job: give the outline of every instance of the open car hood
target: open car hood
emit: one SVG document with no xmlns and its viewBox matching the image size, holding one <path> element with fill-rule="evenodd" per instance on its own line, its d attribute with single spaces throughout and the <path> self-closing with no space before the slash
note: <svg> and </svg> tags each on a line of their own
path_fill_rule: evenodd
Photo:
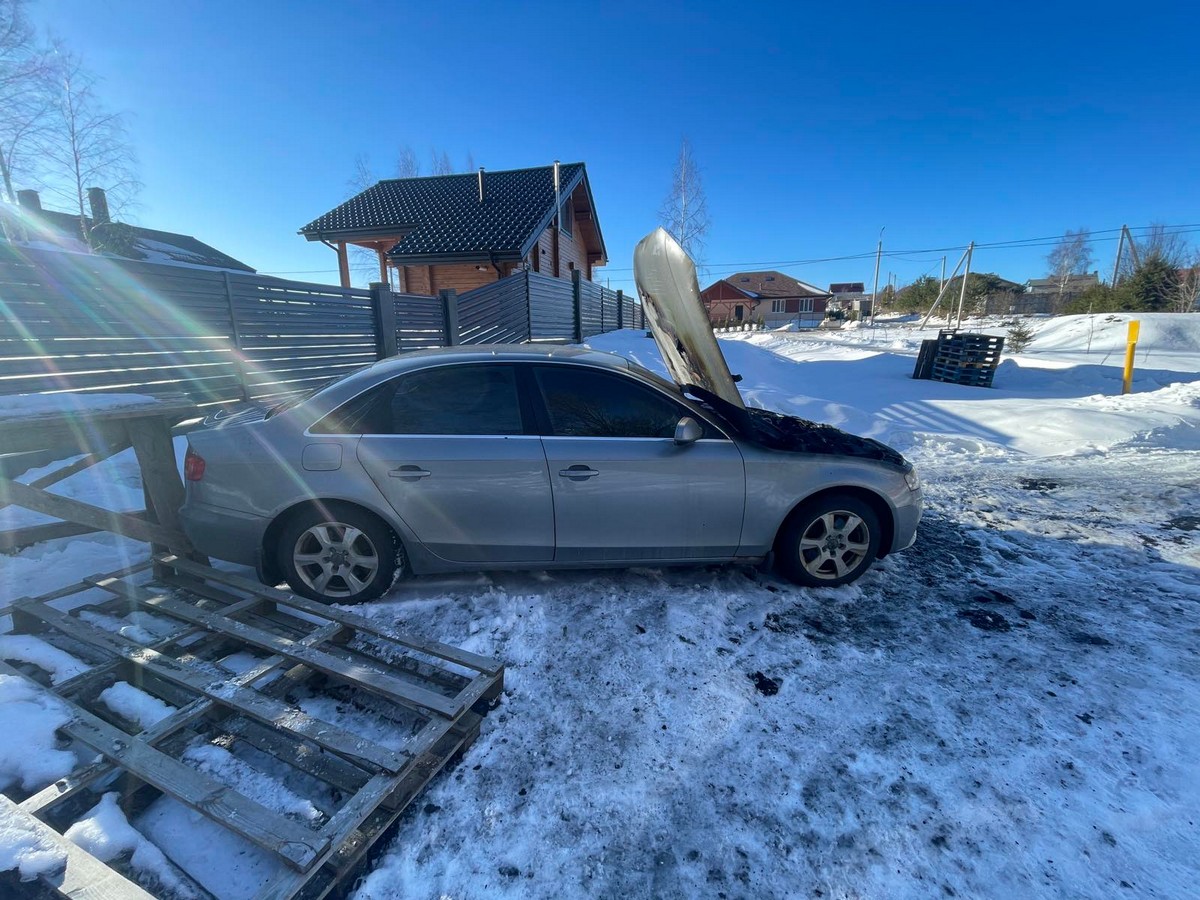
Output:
<svg viewBox="0 0 1200 900">
<path fill-rule="evenodd" d="M 879 441 L 850 434 L 835 427 L 760 409 L 746 408 L 717 342 L 701 300 L 695 266 L 680 245 L 661 227 L 639 241 L 634 253 L 635 279 L 647 321 L 672 377 L 681 389 L 711 406 L 746 439 L 775 450 L 850 456 L 879 460 L 904 469 L 909 467 L 901 454 Z"/>
<path fill-rule="evenodd" d="M 635 280 L 649 327 L 661 352 L 671 376 L 681 388 L 696 386 L 740 409 L 745 408 L 733 377 L 720 350 L 701 300 L 695 265 L 671 235 L 660 227 L 639 242 L 634 253 Z"/>
</svg>

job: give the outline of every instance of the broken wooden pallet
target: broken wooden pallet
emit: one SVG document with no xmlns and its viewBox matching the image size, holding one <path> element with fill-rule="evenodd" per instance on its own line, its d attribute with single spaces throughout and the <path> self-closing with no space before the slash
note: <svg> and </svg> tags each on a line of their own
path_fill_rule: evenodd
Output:
<svg viewBox="0 0 1200 900">
<path fill-rule="evenodd" d="M 153 560 L 158 580 L 144 585 L 136 577 L 152 563 L 90 578 L 42 597 L 18 599 L 0 611 L 11 615 L 14 632 L 34 636 L 86 663 L 85 671 L 54 684 L 37 666 L 0 661 L 0 673 L 26 678 L 53 692 L 71 716 L 59 733 L 92 761 L 31 795 L 11 798 L 0 812 L 25 818 L 30 827 L 64 850 L 65 868 L 42 881 L 44 887 L 62 896 L 81 898 L 97 872 L 107 872 L 104 897 L 146 897 L 144 888 L 170 896 L 160 882 L 136 873 L 126 858 L 109 868 L 61 835 L 110 791 L 130 822 L 167 802 L 181 804 L 271 861 L 259 898 L 321 898 L 354 869 L 426 783 L 477 736 L 482 715 L 503 689 L 503 666 L 496 661 L 407 633 L 389 623 L 315 603 L 175 555 L 161 554 Z M 307 785 L 308 817 L 271 807 L 271 800 L 239 791 L 240 782 L 196 761 L 214 748 L 276 782 Z M 107 704 L 101 694 L 122 681 L 171 709 L 155 722 L 133 721 Z M 204 895 L 205 872 L 190 871 L 163 845 L 174 879 Z"/>
</svg>

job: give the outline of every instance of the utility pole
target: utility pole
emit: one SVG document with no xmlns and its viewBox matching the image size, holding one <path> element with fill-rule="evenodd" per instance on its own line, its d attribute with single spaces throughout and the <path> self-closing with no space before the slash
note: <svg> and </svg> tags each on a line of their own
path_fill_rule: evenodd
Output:
<svg viewBox="0 0 1200 900">
<path fill-rule="evenodd" d="M 969 277 L 974 244 L 973 240 L 968 247 L 966 257 L 966 263 L 960 291 L 960 296 L 958 308 L 956 328 L 962 328 L 963 309 L 967 284 Z"/>
<path fill-rule="evenodd" d="M 945 277 L 947 257 L 944 254 L 941 260 L 941 273 L 939 283 L 939 292 L 944 287 L 946 278 Z"/>
<path fill-rule="evenodd" d="M 1125 241 L 1125 235 L 1127 226 L 1123 225 L 1121 231 L 1117 250 L 1113 268 L 1113 273 L 1111 282 L 1111 286 L 1115 289 L 1119 272 L 1119 268 Z"/>
<path fill-rule="evenodd" d="M 875 264 L 873 288 L 872 295 L 872 322 L 874 319 L 877 302 L 878 279 L 882 249 L 882 235 L 886 226 L 881 227 L 877 248 L 877 252 Z"/>
</svg>

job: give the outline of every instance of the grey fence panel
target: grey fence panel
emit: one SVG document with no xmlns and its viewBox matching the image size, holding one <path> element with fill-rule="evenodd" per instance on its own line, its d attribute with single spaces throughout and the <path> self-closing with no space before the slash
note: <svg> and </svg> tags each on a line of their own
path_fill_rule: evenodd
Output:
<svg viewBox="0 0 1200 900">
<path fill-rule="evenodd" d="M 224 402 L 241 396 L 228 304 L 223 297 L 223 273 L 79 254 L 0 245 L 0 394 L 63 392 L 133 392 L 151 394 L 182 392 L 200 403 Z"/>
<path fill-rule="evenodd" d="M 246 398 L 264 401 L 315 387 L 326 381 L 375 362 L 376 357 L 375 319 L 369 291 L 288 281 L 261 276 L 229 274 L 230 296 L 244 370 Z"/>
<path fill-rule="evenodd" d="M 395 313 L 398 352 L 445 346 L 445 322 L 441 298 L 412 294 L 393 294 Z"/>
<path fill-rule="evenodd" d="M 644 327 L 641 318 L 641 312 L 640 305 L 633 299 L 630 296 L 622 294 L 622 324 L 624 328 L 639 328 Z"/>
<path fill-rule="evenodd" d="M 617 329 L 619 321 L 618 314 L 618 292 L 606 288 L 601 288 L 601 303 L 602 327 L 605 332 Z"/>
<path fill-rule="evenodd" d="M 605 332 L 603 314 L 602 288 L 593 282 L 580 280 L 581 331 L 584 339 Z M 612 327 L 615 327 L 615 319 Z"/>
<path fill-rule="evenodd" d="M 516 343 L 530 340 L 529 273 L 519 272 L 497 282 L 463 294 L 457 298 L 459 323 L 459 340 L 461 344 Z"/>
<path fill-rule="evenodd" d="M 575 337 L 575 319 L 573 286 L 571 281 L 529 272 L 529 298 L 532 333 L 531 337 L 535 341 L 573 341 Z"/>
</svg>

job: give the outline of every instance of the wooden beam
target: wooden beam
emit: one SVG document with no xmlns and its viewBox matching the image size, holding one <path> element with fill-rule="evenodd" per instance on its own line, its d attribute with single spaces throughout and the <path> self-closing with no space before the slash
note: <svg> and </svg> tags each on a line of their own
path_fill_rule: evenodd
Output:
<svg viewBox="0 0 1200 900">
<path fill-rule="evenodd" d="M 37 836 L 41 844 L 55 847 L 64 856 L 64 866 L 60 871 L 42 876 L 41 880 L 61 896 L 75 900 L 154 900 L 153 896 L 63 836 L 28 812 L 23 810 L 0 793 L 0 809 L 5 819 L 19 822 L 21 827 Z"/>
<path fill-rule="evenodd" d="M 258 846 L 279 856 L 292 867 L 306 871 L 315 859 L 327 849 L 327 840 L 303 825 L 264 807 L 211 777 L 172 758 L 108 723 L 69 700 L 60 698 L 72 714 L 72 720 L 59 729 L 118 764 L 136 777 L 239 834 Z M 0 661 L 0 672 L 30 681 L 18 670 Z"/>
<path fill-rule="evenodd" d="M 30 604 L 22 607 L 24 612 L 36 616 L 62 633 L 107 653 L 118 655 L 136 667 L 267 725 L 306 739 L 330 751 L 362 759 L 385 771 L 396 772 L 405 764 L 408 758 L 405 753 L 394 751 L 310 716 L 298 709 L 236 684 L 214 684 L 211 676 L 176 659 L 120 636 L 99 630 L 42 604 Z M 328 633 L 334 636 L 339 628 Z"/>
<path fill-rule="evenodd" d="M 386 284 L 390 284 L 388 273 L 388 266 L 386 254 L 386 248 L 382 245 L 377 245 L 376 250 L 378 258 L 379 267 L 380 281 Z"/>
<path fill-rule="evenodd" d="M 118 453 L 130 446 L 129 440 L 123 440 L 115 443 L 105 448 L 95 451 L 68 465 L 55 470 L 29 483 L 30 487 L 43 489 L 61 481 Z M 0 504 L 1 510 L 7 504 Z"/>
<path fill-rule="evenodd" d="M 339 241 L 336 245 L 338 260 L 340 283 L 342 287 L 347 288 L 351 287 L 351 284 L 347 245 L 345 241 Z"/>
<path fill-rule="evenodd" d="M 171 616 L 241 640 L 245 643 L 284 657 L 348 682 L 399 704 L 422 711 L 427 710 L 447 718 L 457 717 L 465 707 L 455 699 L 424 689 L 373 667 L 353 665 L 319 650 L 221 615 L 200 610 L 187 603 L 164 596 L 156 596 L 124 584 L 103 579 L 88 580 L 96 586 L 127 597 L 148 608 L 158 609 Z"/>
<path fill-rule="evenodd" d="M 425 639 L 396 629 L 381 619 L 372 619 L 264 585 L 233 573 L 209 568 L 175 557 L 163 557 L 160 561 L 182 573 L 218 582 L 309 614 L 338 622 L 361 633 L 377 636 L 431 656 L 492 676 L 502 673 L 505 666 L 496 660 L 469 652 L 441 642 Z M 171 579 L 172 584 L 187 588 L 186 581 Z"/>
<path fill-rule="evenodd" d="M 47 493 L 7 478 L 0 478 L 0 500 L 51 516 L 151 543 L 185 547 L 191 546 L 182 532 L 173 532 L 168 528 L 150 523 L 133 515 L 109 510 L 59 495 Z"/>
</svg>

